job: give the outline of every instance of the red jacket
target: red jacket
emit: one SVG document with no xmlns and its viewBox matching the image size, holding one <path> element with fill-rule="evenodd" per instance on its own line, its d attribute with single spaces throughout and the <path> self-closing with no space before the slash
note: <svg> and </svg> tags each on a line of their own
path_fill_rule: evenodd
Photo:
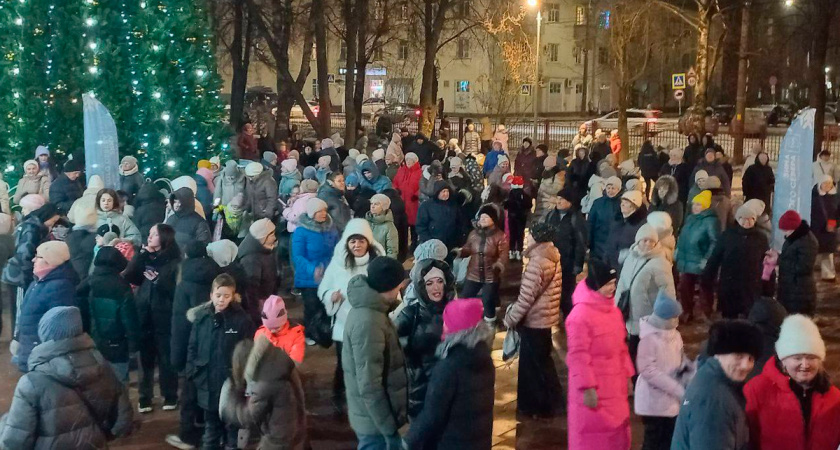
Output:
<svg viewBox="0 0 840 450">
<path fill-rule="evenodd" d="M 416 225 L 417 216 L 419 208 L 419 184 L 422 174 L 422 170 L 419 163 L 415 163 L 410 169 L 406 164 L 401 165 L 393 181 L 393 187 L 400 191 L 401 197 L 405 204 L 405 208 L 408 220 L 408 224 L 412 226 Z"/>
<path fill-rule="evenodd" d="M 743 389 L 747 401 L 746 410 L 749 422 L 752 448 L 758 450 L 812 450 L 837 449 L 840 444 L 840 389 L 830 385 L 824 393 L 816 391 L 812 394 L 811 416 L 807 432 L 804 430 L 805 425 L 800 404 L 790 387 L 788 377 L 780 372 L 776 365 L 777 358 L 773 357 L 765 365 L 761 374 L 749 381 Z"/>
<path fill-rule="evenodd" d="M 303 362 L 306 347 L 304 333 L 304 327 L 301 325 L 291 327 L 287 321 L 277 333 L 273 333 L 264 326 L 261 326 L 256 332 L 254 339 L 262 335 L 266 336 L 273 346 L 277 347 L 285 351 L 293 361 L 299 364 Z"/>
<path fill-rule="evenodd" d="M 240 159 L 245 159 L 260 162 L 260 157 L 257 146 L 257 140 L 255 136 L 243 132 L 238 136 L 237 145 L 239 149 L 239 155 Z"/>
</svg>

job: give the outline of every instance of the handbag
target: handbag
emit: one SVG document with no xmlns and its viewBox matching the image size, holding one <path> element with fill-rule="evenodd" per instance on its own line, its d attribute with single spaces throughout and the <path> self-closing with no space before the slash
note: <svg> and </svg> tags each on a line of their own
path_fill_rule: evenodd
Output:
<svg viewBox="0 0 840 450">
<path fill-rule="evenodd" d="M 639 273 L 641 272 L 644 267 L 651 259 L 647 259 L 642 265 L 636 273 L 634 274 L 628 287 L 621 295 L 618 301 L 617 306 L 620 311 L 621 311 L 623 319 L 626 323 L 629 319 L 631 306 L 630 303 L 630 293 L 634 282 Z"/>
<path fill-rule="evenodd" d="M 520 349 L 521 339 L 520 335 L 514 326 L 508 329 L 503 342 L 502 354 L 502 358 L 505 363 L 510 364 L 518 357 Z M 514 305 L 510 304 L 507 308 L 506 315 L 508 310 Z"/>
<path fill-rule="evenodd" d="M 318 300 L 314 313 L 310 319 L 305 333 L 318 345 L 324 348 L 330 348 L 333 342 L 332 333 L 332 318 L 327 314 L 326 309 L 322 303 Z"/>
</svg>

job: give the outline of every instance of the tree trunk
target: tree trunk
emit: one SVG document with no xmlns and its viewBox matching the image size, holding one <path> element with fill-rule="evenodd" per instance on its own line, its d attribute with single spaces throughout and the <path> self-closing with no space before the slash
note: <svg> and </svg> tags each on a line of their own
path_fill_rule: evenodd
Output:
<svg viewBox="0 0 840 450">
<path fill-rule="evenodd" d="M 316 57 L 318 88 L 319 113 L 318 118 L 318 125 L 315 129 L 319 138 L 327 138 L 331 133 L 331 114 L 332 104 L 330 96 L 330 88 L 328 80 L 328 70 L 326 25 L 324 19 L 324 0 L 313 0 L 312 7 L 314 10 L 313 15 L 315 19 L 314 24 L 314 29 L 316 48 Z"/>
<path fill-rule="evenodd" d="M 826 90 L 825 75 L 826 57 L 831 23 L 838 4 L 833 0 L 823 0 L 815 3 L 811 10 L 812 17 L 810 21 L 813 33 L 811 66 L 808 74 L 810 88 L 809 101 L 809 106 L 816 109 L 814 122 L 815 134 L 813 153 L 815 158 L 821 150 L 824 137 Z"/>
<path fill-rule="evenodd" d="M 746 95 L 747 81 L 749 40 L 750 18 L 750 2 L 744 2 L 741 13 L 741 32 L 739 48 L 739 60 L 737 86 L 736 101 L 736 112 L 731 124 L 735 139 L 733 154 L 733 161 L 735 165 L 743 163 L 744 147 L 744 118 L 747 100 Z"/>
<path fill-rule="evenodd" d="M 294 84 L 287 81 L 284 76 L 283 77 L 279 70 L 276 79 L 278 97 L 275 124 L 274 137 L 275 141 L 287 140 L 290 136 L 289 125 L 291 109 L 295 102 Z"/>
<path fill-rule="evenodd" d="M 354 19 L 358 26 L 356 33 L 357 45 L 356 50 L 357 54 L 355 63 L 356 73 L 352 101 L 351 105 L 354 119 L 352 129 L 348 127 L 345 138 L 346 145 L 349 147 L 355 145 L 357 135 L 357 131 L 361 125 L 361 109 L 364 98 L 366 75 L 366 68 L 370 58 L 367 47 L 368 31 L 368 24 L 369 4 L 368 0 L 356 0 L 356 7 L 354 13 Z M 365 149 L 358 149 L 360 152 L 365 153 Z"/>
<path fill-rule="evenodd" d="M 427 38 L 425 45 L 425 54 L 422 72 L 422 77 L 419 102 L 421 113 L 421 120 L 419 126 L 420 132 L 430 138 L 435 123 L 437 108 L 436 100 L 434 97 L 434 86 L 436 71 L 435 62 L 437 42 L 432 42 Z"/>
<path fill-rule="evenodd" d="M 619 93 L 618 114 L 618 122 L 617 124 L 619 136 L 621 143 L 621 151 L 616 162 L 619 163 L 630 158 L 630 142 L 628 124 L 627 110 L 630 105 L 630 97 L 633 83 L 629 79 L 629 73 L 630 69 L 629 65 L 627 47 L 626 43 L 617 49 L 617 60 L 619 67 L 618 74 L 619 80 L 617 84 Z"/>
<path fill-rule="evenodd" d="M 354 105 L 354 97 L 356 85 L 356 71 L 358 51 L 357 38 L 358 28 L 360 20 L 356 15 L 356 5 L 354 0 L 344 0 L 345 35 L 346 57 L 346 68 L 344 100 L 345 122 L 345 145 L 351 145 L 355 142 L 356 116 Z"/>
<path fill-rule="evenodd" d="M 230 49 L 230 54 L 232 61 L 232 67 L 231 104 L 229 122 L 233 130 L 239 130 L 244 119 L 244 101 L 247 85 L 247 79 L 250 60 L 250 43 L 251 28 L 245 16 L 245 10 L 244 0 L 236 0 L 233 5 L 234 20 L 233 25 L 233 37 Z"/>
<path fill-rule="evenodd" d="M 689 122 L 693 131 L 702 136 L 705 132 L 705 112 L 707 104 L 707 93 L 709 82 L 709 54 L 710 50 L 709 46 L 712 8 L 709 6 L 704 7 L 698 2 L 698 37 L 696 63 L 697 80 L 694 90 L 694 103 L 692 108 Z"/>
</svg>

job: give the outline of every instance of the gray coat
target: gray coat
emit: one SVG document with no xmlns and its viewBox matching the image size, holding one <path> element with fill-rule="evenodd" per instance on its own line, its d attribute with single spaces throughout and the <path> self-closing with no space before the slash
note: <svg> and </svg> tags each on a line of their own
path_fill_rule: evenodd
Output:
<svg viewBox="0 0 840 450">
<path fill-rule="evenodd" d="M 629 250 L 623 262 L 615 294 L 615 301 L 619 300 L 624 291 L 630 291 L 630 315 L 626 325 L 628 333 L 635 336 L 639 335 L 639 320 L 643 317 L 653 313 L 653 306 L 660 289 L 664 289 L 670 298 L 676 298 L 675 285 L 672 272 L 672 266 L 666 259 L 664 249 L 660 242 L 650 255 L 644 256 L 640 255 L 635 244 Z"/>
<path fill-rule="evenodd" d="M 0 449 L 97 449 L 106 448 L 109 439 L 126 435 L 131 431 L 133 412 L 127 391 L 117 378 L 105 359 L 96 349 L 94 341 L 86 333 L 74 338 L 45 342 L 34 348 L 29 358 L 29 372 L 18 381 L 10 410 L 0 421 Z"/>
<path fill-rule="evenodd" d="M 252 180 L 248 180 L 245 187 L 246 205 L 246 209 L 252 213 L 254 221 L 266 218 L 273 221 L 278 205 L 278 186 L 271 171 L 264 170 Z"/>
<path fill-rule="evenodd" d="M 338 231 L 342 232 L 352 217 L 352 211 L 343 193 L 334 187 L 326 183 L 318 189 L 317 197 L 327 203 L 328 207 L 328 212 L 334 223 Z"/>
</svg>

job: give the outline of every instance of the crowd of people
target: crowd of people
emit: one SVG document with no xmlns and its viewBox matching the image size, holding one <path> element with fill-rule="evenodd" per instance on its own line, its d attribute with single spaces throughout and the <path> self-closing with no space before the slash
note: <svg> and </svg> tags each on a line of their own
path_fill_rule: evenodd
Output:
<svg viewBox="0 0 840 450">
<path fill-rule="evenodd" d="M 135 413 L 179 410 L 179 432 L 165 438 L 175 448 L 231 449 L 257 439 L 261 448 L 310 448 L 302 371 L 308 346 L 336 347 L 332 397 L 365 449 L 489 449 L 492 441 L 495 369 L 489 352 L 498 329 L 518 336 L 517 417 L 522 420 L 567 416 L 570 449 L 630 449 L 630 406 L 644 423 L 644 449 L 829 449 L 840 445 L 840 395 L 823 368 L 826 347 L 813 320 L 817 305 L 815 268 L 824 282 L 833 280 L 838 216 L 837 170 L 826 151 L 815 164 L 811 217 L 788 210 L 772 225 L 774 174 L 767 154 L 755 147 L 743 168 L 743 196 L 732 195 L 733 168 L 712 136 L 689 135 L 686 149 L 663 149 L 645 141 L 635 159 L 623 159 L 619 137 L 581 127 L 570 148 L 554 152 L 526 137 L 515 151 L 505 128 L 482 120 L 480 134 L 469 120 L 459 139 L 433 141 L 403 128 L 381 141 L 359 129 L 355 148 L 347 148 L 340 135 L 308 142 L 295 133 L 279 146 L 246 124 L 238 140 L 238 158 L 200 160 L 194 174 L 181 176 L 162 188 L 145 179 L 134 156 L 121 159 L 119 186 L 106 186 L 97 175 L 85 180 L 82 163 L 71 158 L 58 169 L 43 146 L 26 163 L 12 199 L 4 182 L 0 187 L 0 237 L 3 288 L 11 292 L 12 361 L 22 373 L 9 413 L 0 422 L 0 448 L 105 448 L 109 440 L 130 434 Z M 709 327 L 708 339 L 696 361 L 686 356 L 678 325 L 692 322 Z M 568 386 L 562 387 L 554 361 L 556 345 L 567 348 Z M 303 303 L 303 323 L 291 322 L 281 288 Z M 500 285 L 508 279 L 521 280 L 516 298 L 502 309 Z M 128 381 L 136 362 L 139 402 L 129 404 Z M 786 235 L 780 252 L 769 247 L 773 225 Z"/>
</svg>

